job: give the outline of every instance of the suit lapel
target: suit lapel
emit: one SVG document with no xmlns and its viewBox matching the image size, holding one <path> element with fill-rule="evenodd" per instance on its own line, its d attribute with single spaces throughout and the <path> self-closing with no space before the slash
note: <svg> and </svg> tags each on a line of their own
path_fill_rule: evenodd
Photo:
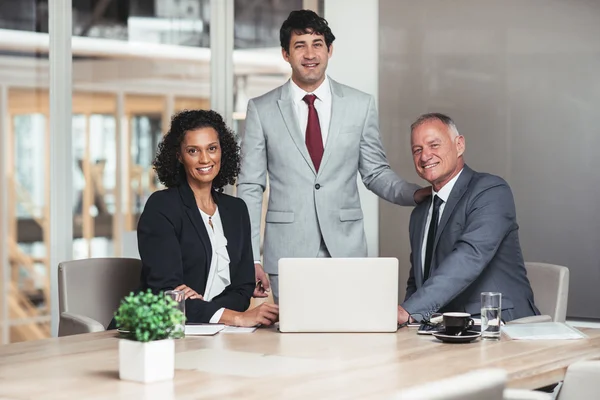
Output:
<svg viewBox="0 0 600 400">
<path fill-rule="evenodd" d="M 184 204 L 186 207 L 186 212 L 195 229 L 204 248 L 207 262 L 205 266 L 207 277 L 212 259 L 212 247 L 210 243 L 210 239 L 196 203 L 193 193 L 186 180 L 179 186 L 179 191 Z"/>
<path fill-rule="evenodd" d="M 300 130 L 296 114 L 294 110 L 294 104 L 290 88 L 290 83 L 288 82 L 282 86 L 282 92 L 281 97 L 278 101 L 278 105 L 285 124 L 289 133 L 291 136 L 297 148 L 315 175 L 317 174 L 311 158 L 308 152 L 304 138 L 304 136 Z"/>
<path fill-rule="evenodd" d="M 428 201 L 415 209 L 415 218 L 416 224 L 414 233 L 417 237 L 413 237 L 413 243 L 418 244 L 412 249 L 413 255 L 413 264 L 415 280 L 417 288 L 421 287 L 423 283 L 423 268 L 422 249 L 424 238 L 425 227 L 429 208 L 431 204 L 431 200 Z"/>
<path fill-rule="evenodd" d="M 329 78 L 332 98 L 332 106 L 330 122 L 327 140 L 325 145 L 324 152 L 319 172 L 323 171 L 326 164 L 335 148 L 336 148 L 335 143 L 339 135 L 341 127 L 344 124 L 347 99 L 344 96 L 341 85 Z"/>
<path fill-rule="evenodd" d="M 465 165 L 461 174 L 453 188 L 446 204 L 436 232 L 436 236 L 434 244 L 434 255 L 441 233 L 444 229 L 458 202 L 462 197 L 466 191 L 473 175 L 473 171 L 466 165 Z M 436 264 L 432 261 L 432 268 Z"/>
</svg>

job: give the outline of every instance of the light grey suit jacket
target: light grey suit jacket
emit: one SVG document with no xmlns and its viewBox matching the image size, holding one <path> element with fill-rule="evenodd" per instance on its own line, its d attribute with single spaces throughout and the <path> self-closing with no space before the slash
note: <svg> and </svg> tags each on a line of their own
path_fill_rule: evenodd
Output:
<svg viewBox="0 0 600 400">
<path fill-rule="evenodd" d="M 415 208 L 411 214 L 409 230 L 411 245 L 411 270 L 407 285 L 406 299 L 402 305 L 409 313 L 418 313 L 428 318 L 433 312 L 465 311 L 473 315 L 480 315 L 481 304 L 480 297 L 482 291 L 502 292 L 502 319 L 508 321 L 518 318 L 540 314 L 534 303 L 533 293 L 527 276 L 518 236 L 518 227 L 513 196 L 508 184 L 501 177 L 475 172 L 466 165 L 451 192 L 439 223 L 434 244 L 432 262 L 429 279 L 423 283 L 422 250 L 427 216 L 431 201 L 425 201 Z"/>
<path fill-rule="evenodd" d="M 251 217 L 253 253 L 256 260 L 260 255 L 259 249 L 262 201 L 268 174 L 270 189 L 264 241 L 264 268 L 267 273 L 276 274 L 279 259 L 283 257 L 315 257 L 319 250 L 322 237 L 332 257 L 363 257 L 368 255 L 357 183 L 357 171 L 361 174 L 365 186 L 380 197 L 399 205 L 414 205 L 413 195 L 419 186 L 405 182 L 390 169 L 380 140 L 377 111 L 372 96 L 329 79 L 332 93 L 332 108 L 329 132 L 320 169 L 316 172 L 306 146 L 303 133 L 299 129 L 289 82 L 262 96 L 251 100 L 248 105 L 245 134 L 242 140 L 242 163 L 238 181 L 238 196 L 246 202 Z"/>
</svg>

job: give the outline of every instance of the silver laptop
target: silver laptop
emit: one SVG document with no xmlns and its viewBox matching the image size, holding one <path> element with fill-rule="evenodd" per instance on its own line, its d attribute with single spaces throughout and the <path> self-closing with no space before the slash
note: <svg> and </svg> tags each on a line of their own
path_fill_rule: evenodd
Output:
<svg viewBox="0 0 600 400">
<path fill-rule="evenodd" d="M 398 259 L 394 258 L 284 258 L 279 260 L 279 331 L 284 332 L 395 332 L 397 328 L 398 284 Z"/>
</svg>

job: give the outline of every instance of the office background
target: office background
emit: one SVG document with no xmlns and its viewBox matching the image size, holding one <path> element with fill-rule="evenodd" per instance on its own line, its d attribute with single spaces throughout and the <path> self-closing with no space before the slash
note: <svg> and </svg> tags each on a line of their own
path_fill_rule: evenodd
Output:
<svg viewBox="0 0 600 400">
<path fill-rule="evenodd" d="M 379 0 L 379 98 L 381 128 L 387 153 L 394 169 L 404 175 L 416 179 L 408 147 L 408 127 L 420 113 L 438 111 L 451 115 L 466 140 L 466 162 L 474 169 L 499 175 L 507 180 L 514 192 L 522 248 L 526 261 L 539 261 L 567 266 L 570 270 L 570 290 L 568 316 L 572 318 L 600 318 L 600 261 L 597 250 L 600 243 L 600 174 L 595 167 L 595 155 L 600 143 L 600 126 L 598 122 L 600 93 L 600 2 L 584 0 L 433 1 Z M 407 273 L 409 248 L 406 223 L 410 210 L 397 208 L 381 202 L 379 221 L 380 249 L 382 255 L 401 254 L 401 271 Z"/>
<path fill-rule="evenodd" d="M 3 189 L 0 198 L 0 323 L 2 343 L 47 337 L 57 327 L 56 266 L 63 259 L 122 255 L 123 234 L 134 229 L 147 196 L 159 187 L 150 165 L 158 141 L 174 112 L 186 108 L 214 108 L 226 115 L 231 125 L 241 134 L 247 100 L 282 84 L 289 76 L 289 67 L 280 57 L 278 27 L 291 10 L 304 7 L 323 12 L 337 37 L 328 74 L 334 79 L 373 94 L 378 101 L 382 139 L 394 171 L 418 183 L 409 150 L 409 125 L 421 112 L 440 111 L 453 117 L 467 142 L 466 160 L 472 168 L 504 176 L 514 191 L 525 259 L 567 265 L 572 272 L 568 315 L 573 318 L 600 319 L 600 265 L 595 253 L 600 237 L 599 175 L 594 169 L 593 158 L 600 141 L 600 125 L 595 121 L 600 95 L 600 2 L 589 0 L 464 0 L 451 2 L 396 0 L 261 0 L 249 1 L 217 0 L 71 0 L 0 0 L 0 176 Z M 407 224 L 410 209 L 393 206 L 361 191 L 370 254 L 400 258 L 402 297 L 409 267 Z M 59 18 L 71 17 L 72 25 Z"/>
</svg>

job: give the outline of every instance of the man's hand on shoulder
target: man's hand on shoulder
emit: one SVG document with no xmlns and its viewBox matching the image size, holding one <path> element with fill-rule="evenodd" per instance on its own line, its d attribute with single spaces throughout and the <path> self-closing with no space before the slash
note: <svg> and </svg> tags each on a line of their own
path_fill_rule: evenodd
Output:
<svg viewBox="0 0 600 400">
<path fill-rule="evenodd" d="M 428 187 L 422 188 L 414 192 L 414 200 L 416 204 L 419 204 L 426 200 L 426 199 L 432 195 L 432 188 L 433 187 L 429 186 Z"/>
</svg>

